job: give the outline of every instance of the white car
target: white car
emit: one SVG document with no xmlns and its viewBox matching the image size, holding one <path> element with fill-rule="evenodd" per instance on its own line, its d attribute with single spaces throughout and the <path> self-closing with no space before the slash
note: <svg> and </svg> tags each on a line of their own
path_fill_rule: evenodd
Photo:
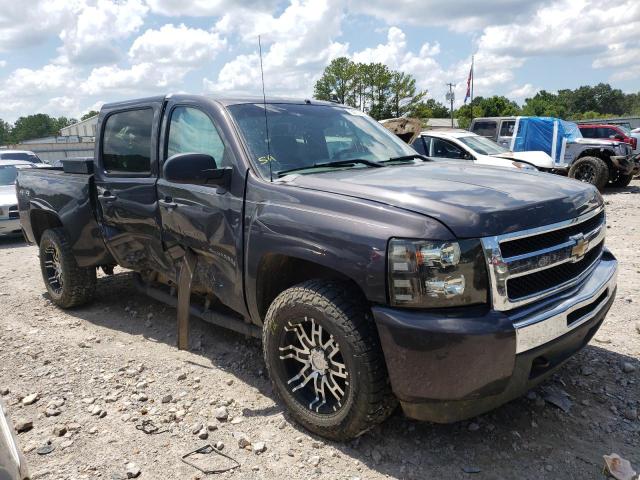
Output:
<svg viewBox="0 0 640 480">
<path fill-rule="evenodd" d="M 435 160 L 458 161 L 472 161 L 476 164 L 528 170 L 547 169 L 553 169 L 553 161 L 547 153 L 539 151 L 521 152 L 512 152 L 491 140 L 468 131 L 455 129 L 435 129 L 423 131 L 413 142 L 412 146 L 420 153 Z"/>
<path fill-rule="evenodd" d="M 0 164 L 5 163 L 8 161 L 22 161 L 31 163 L 38 167 L 44 167 L 49 166 L 39 158 L 34 152 L 25 150 L 16 150 L 0 149 Z"/>
<path fill-rule="evenodd" d="M 17 177 L 18 170 L 25 168 L 35 168 L 34 164 L 24 161 L 4 160 L 0 162 L 0 237 L 7 236 L 21 235 L 22 230 L 20 224 L 15 182 Z"/>
<path fill-rule="evenodd" d="M 630 135 L 635 138 L 637 139 L 636 148 L 633 152 L 634 153 L 640 153 L 640 128 L 636 128 L 632 130 L 631 129 Z"/>
</svg>

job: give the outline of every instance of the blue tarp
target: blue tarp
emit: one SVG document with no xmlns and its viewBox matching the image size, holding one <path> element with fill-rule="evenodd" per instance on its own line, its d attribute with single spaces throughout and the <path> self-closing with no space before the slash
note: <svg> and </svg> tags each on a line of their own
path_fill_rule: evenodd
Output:
<svg viewBox="0 0 640 480">
<path fill-rule="evenodd" d="M 543 151 L 551 156 L 556 166 L 561 166 L 565 165 L 564 154 L 567 142 L 571 142 L 582 137 L 578 127 L 575 123 L 566 121 L 552 117 L 518 117 L 511 146 L 511 150 L 516 152 L 523 151 Z"/>
</svg>

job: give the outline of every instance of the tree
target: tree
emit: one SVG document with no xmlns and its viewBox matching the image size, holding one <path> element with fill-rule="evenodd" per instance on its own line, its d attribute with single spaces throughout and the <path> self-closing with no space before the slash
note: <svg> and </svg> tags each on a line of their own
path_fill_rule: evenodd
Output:
<svg viewBox="0 0 640 480">
<path fill-rule="evenodd" d="M 84 114 L 80 117 L 80 121 L 83 121 L 99 114 L 99 112 L 94 110 L 91 110 Z"/>
<path fill-rule="evenodd" d="M 448 107 L 432 98 L 420 101 L 411 105 L 407 115 L 410 117 L 421 118 L 449 118 L 450 114 Z"/>
<path fill-rule="evenodd" d="M 59 130 L 57 120 L 49 116 L 50 115 L 39 113 L 41 114 L 30 115 L 23 117 L 19 117 L 12 128 L 11 137 L 13 143 L 18 143 L 25 140 L 57 134 L 58 130 Z"/>
<path fill-rule="evenodd" d="M 5 145 L 3 144 L 9 143 L 10 139 L 11 129 L 11 125 L 5 121 L 1 119 L 0 120 L 0 145 Z"/>
<path fill-rule="evenodd" d="M 458 120 L 460 128 L 468 128 L 472 118 L 480 117 L 501 116 L 512 116 L 521 114 L 520 107 L 514 102 L 503 96 L 494 96 L 485 98 L 480 96 L 475 98 L 472 102 L 459 108 L 454 115 Z"/>
<path fill-rule="evenodd" d="M 333 60 L 325 69 L 322 76 L 316 83 L 314 89 L 314 97 L 321 100 L 331 101 L 336 100 L 343 104 L 347 104 L 347 101 L 352 92 L 352 87 L 357 71 L 357 65 L 346 57 L 340 57 Z"/>
<path fill-rule="evenodd" d="M 355 63 L 344 56 L 333 60 L 326 68 L 314 87 L 314 97 L 320 100 L 336 100 L 344 104 L 357 108 L 368 113 L 374 118 L 379 119 L 404 115 L 423 99 L 426 92 L 417 92 L 414 78 L 408 74 L 391 70 L 385 65 L 381 63 Z"/>
<path fill-rule="evenodd" d="M 421 102 L 422 98 L 426 95 L 426 91 L 416 93 L 416 81 L 412 76 L 404 73 L 405 72 L 392 72 L 390 88 L 391 98 L 391 116 L 396 117 L 400 117 L 413 110 L 416 105 Z"/>
</svg>

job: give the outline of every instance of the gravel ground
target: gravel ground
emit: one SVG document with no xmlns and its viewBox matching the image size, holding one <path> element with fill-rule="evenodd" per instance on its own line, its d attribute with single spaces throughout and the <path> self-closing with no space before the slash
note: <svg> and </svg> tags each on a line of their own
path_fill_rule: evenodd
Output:
<svg viewBox="0 0 640 480">
<path fill-rule="evenodd" d="M 620 261 L 619 292 L 608 319 L 590 345 L 536 391 L 476 419 L 447 426 L 408 421 L 399 410 L 384 424 L 351 443 L 330 443 L 307 433 L 289 419 L 274 396 L 266 376 L 259 342 L 197 320 L 192 320 L 192 352 L 182 352 L 175 347 L 175 310 L 135 293 L 129 273 L 100 278 L 96 301 L 90 306 L 69 311 L 58 310 L 47 298 L 40 275 L 36 249 L 17 241 L 0 240 L 0 391 L 14 422 L 32 428 L 18 435 L 34 478 L 53 479 L 125 478 L 168 479 L 194 479 L 207 477 L 180 460 L 182 455 L 210 443 L 239 462 L 240 468 L 218 476 L 236 478 L 418 479 L 435 478 L 519 479 L 604 478 L 602 455 L 616 452 L 640 469 L 640 283 L 636 241 L 640 240 L 639 180 L 626 189 L 607 192 L 608 244 Z M 196 459 L 209 469 L 231 465 L 227 458 L 210 453 Z M 160 430 L 150 436 L 135 428 L 150 419 Z M 570 407 L 566 412 L 549 402 L 556 394 Z"/>
</svg>

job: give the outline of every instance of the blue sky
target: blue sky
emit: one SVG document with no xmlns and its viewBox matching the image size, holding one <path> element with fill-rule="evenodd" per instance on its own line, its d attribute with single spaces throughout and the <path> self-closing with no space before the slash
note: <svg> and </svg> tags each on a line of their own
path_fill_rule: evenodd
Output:
<svg viewBox="0 0 640 480">
<path fill-rule="evenodd" d="M 508 0 L 394 0 L 247 0 L 232 2 L 215 0 L 36 0 L 25 2 L 0 0 L 0 118 L 13 122 L 19 116 L 38 112 L 76 117 L 105 102 L 153 94 L 181 91 L 212 94 L 260 94 L 256 36 L 262 35 L 267 93 L 272 95 L 311 96 L 315 81 L 331 59 L 345 54 L 357 61 L 378 61 L 414 75 L 420 88 L 428 90 L 430 96 L 444 103 L 445 83 L 455 82 L 458 101 L 463 99 L 471 54 L 476 55 L 476 95 L 504 94 L 520 102 L 540 89 L 554 90 L 604 82 L 628 92 L 640 90 L 640 6 L 639 1 L 597 2 L 593 0 L 531 0 L 525 3 Z"/>
</svg>

